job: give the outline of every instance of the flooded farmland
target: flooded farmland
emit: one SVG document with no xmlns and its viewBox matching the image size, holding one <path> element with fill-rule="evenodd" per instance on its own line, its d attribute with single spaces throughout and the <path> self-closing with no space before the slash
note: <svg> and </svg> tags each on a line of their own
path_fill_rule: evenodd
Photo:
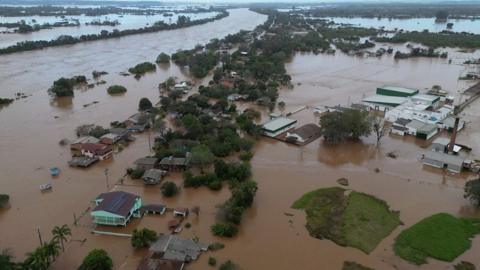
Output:
<svg viewBox="0 0 480 270">
<path fill-rule="evenodd" d="M 473 176 L 467 174 L 453 175 L 439 170 L 426 168 L 418 161 L 425 143 L 412 138 L 386 136 L 378 148 L 375 144 L 375 138 L 371 137 L 337 146 L 326 145 L 320 139 L 302 148 L 263 138 L 255 148 L 255 156 L 252 161 L 253 175 L 259 186 L 252 209 L 247 210 L 238 236 L 226 240 L 213 237 L 209 228 L 215 222 L 216 206 L 230 196 L 227 188 L 214 192 L 204 188 L 182 190 L 179 196 L 165 200 L 158 189 L 129 180 L 114 186 L 134 160 L 149 153 L 148 134 L 144 134 L 109 161 L 87 170 L 69 169 L 66 163 L 70 156 L 69 148 L 57 144 L 62 138 L 73 138 L 75 126 L 88 123 L 107 125 L 112 121 L 124 119 L 134 113 L 141 97 L 158 100 L 158 84 L 170 76 L 186 78 L 185 73 L 173 64 L 146 75 L 139 80 L 117 74 L 139 62 L 153 61 L 159 52 L 173 53 L 178 49 L 186 49 L 243 29 L 251 29 L 265 21 L 266 17 L 241 8 L 230 12 L 230 16 L 218 21 L 190 28 L 87 43 L 9 55 L 0 57 L 0 95 L 8 97 L 19 91 L 33 95 L 0 109 L 0 183 L 2 191 L 11 195 L 11 209 L 0 211 L 0 247 L 11 247 L 14 255 L 20 258 L 38 245 L 37 228 L 47 239 L 52 226 L 73 223 L 73 214 L 80 218 L 79 226 L 73 227 L 73 238 L 52 269 L 74 269 L 91 248 L 104 248 L 112 256 L 116 269 L 135 269 L 144 252 L 133 252 L 129 239 L 112 236 L 97 236 L 90 233 L 92 226 L 88 211 L 91 199 L 108 189 L 104 169 L 109 168 L 109 187 L 138 194 L 148 203 L 164 203 L 171 207 L 201 207 L 200 216 L 191 215 L 188 219 L 193 227 L 180 233 L 183 237 L 198 236 L 201 242 L 219 241 L 226 244 L 226 249 L 202 255 L 199 260 L 189 265 L 188 269 L 211 269 L 207 263 L 208 255 L 214 255 L 220 261 L 231 259 L 246 269 L 340 269 L 344 260 L 352 260 L 377 269 L 448 269 L 453 264 L 433 261 L 419 268 L 393 255 L 392 242 L 401 230 L 434 213 L 446 212 L 458 215 L 478 215 L 463 197 L 463 184 Z M 307 109 L 291 116 L 301 124 L 319 120 L 311 111 L 312 106 L 357 103 L 363 96 L 371 94 L 381 85 L 392 84 L 426 90 L 436 83 L 453 94 L 469 86 L 469 82 L 457 80 L 466 67 L 460 63 L 472 56 L 452 50 L 450 57 L 454 59 L 450 65 L 447 60 L 421 58 L 396 61 L 391 57 L 373 58 L 353 57 L 342 54 L 328 55 L 297 54 L 287 65 L 287 71 L 292 77 L 294 88 L 281 90 L 279 100 L 286 103 L 285 111 L 291 111 L 308 104 Z M 405 225 L 398 228 L 369 255 L 355 249 L 341 247 L 328 240 L 320 240 L 310 237 L 304 227 L 305 213 L 290 208 L 291 204 L 304 193 L 317 188 L 337 185 L 336 180 L 342 177 L 349 179 L 351 189 L 371 194 L 388 202 L 392 209 L 400 211 L 400 217 Z M 111 73 L 101 78 L 107 81 L 107 85 L 76 91 L 74 98 L 51 102 L 45 90 L 60 76 L 89 75 L 94 70 L 104 70 Z M 472 118 L 468 128 L 459 134 L 459 140 L 480 150 L 478 101 L 464 112 Z M 136 227 L 165 232 L 168 217 L 149 216 L 135 221 L 120 232 L 130 232 Z M 37 186 L 49 180 L 48 169 L 51 165 L 62 168 L 61 177 L 52 180 L 54 187 L 53 192 L 41 194 Z M 471 249 L 457 259 L 480 265 L 480 238 L 476 237 Z M 105 90 L 112 83 L 127 86 L 128 92 L 122 96 L 110 97 Z M 174 174 L 168 179 L 181 185 L 181 174 Z M 395 160 L 386 156 L 393 151 L 399 156 Z M 93 100 L 99 103 L 87 107 Z"/>
</svg>

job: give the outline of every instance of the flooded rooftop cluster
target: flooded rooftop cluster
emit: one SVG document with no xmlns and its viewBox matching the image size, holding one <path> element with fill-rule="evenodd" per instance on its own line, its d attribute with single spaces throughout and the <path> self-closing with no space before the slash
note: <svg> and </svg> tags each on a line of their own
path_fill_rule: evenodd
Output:
<svg viewBox="0 0 480 270">
<path fill-rule="evenodd" d="M 476 32 L 480 11 L 469 3 L 445 4 L 290 5 L 139 5 L 131 2 L 108 5 L 10 5 L 0 6 L 0 37 L 6 37 L 5 43 L 0 42 L 0 172 L 0 237 L 0 269 L 151 269 L 318 269 L 319 264 L 326 269 L 474 269 L 479 266 L 480 144 L 480 113 L 476 105 L 480 94 L 480 33 Z"/>
</svg>

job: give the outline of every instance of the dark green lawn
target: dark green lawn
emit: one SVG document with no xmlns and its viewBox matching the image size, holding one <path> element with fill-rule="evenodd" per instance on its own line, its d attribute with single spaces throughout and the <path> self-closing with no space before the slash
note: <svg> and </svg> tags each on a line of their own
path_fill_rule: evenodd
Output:
<svg viewBox="0 0 480 270">
<path fill-rule="evenodd" d="M 311 236 L 321 239 L 325 238 L 331 240 L 341 246 L 349 246 L 357 248 L 369 254 L 379 244 L 381 240 L 387 236 L 401 223 L 398 212 L 391 211 L 385 202 L 369 195 L 352 191 L 348 193 L 344 188 L 335 187 L 320 189 L 307 193 L 295 202 L 292 207 L 296 209 L 305 209 L 307 216 L 307 222 L 306 227 Z"/>
<path fill-rule="evenodd" d="M 424 264 L 429 257 L 444 261 L 452 261 L 471 247 L 471 240 L 475 235 L 480 233 L 480 220 L 467 219 L 463 218 L 457 218 L 449 214 L 443 213 L 439 213 L 424 219 L 407 229 L 401 232 L 395 241 L 394 248 L 395 253 L 404 259 L 416 264 Z"/>
</svg>

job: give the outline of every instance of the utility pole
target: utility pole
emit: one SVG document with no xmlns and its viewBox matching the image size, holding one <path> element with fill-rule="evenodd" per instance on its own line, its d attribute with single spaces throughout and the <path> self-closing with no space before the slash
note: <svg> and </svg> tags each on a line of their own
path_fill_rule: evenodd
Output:
<svg viewBox="0 0 480 270">
<path fill-rule="evenodd" d="M 106 179 L 106 181 L 107 193 L 109 189 L 109 185 L 108 172 L 109 172 L 108 168 L 104 170 L 104 172 Z"/>
<path fill-rule="evenodd" d="M 40 246 L 43 246 L 43 243 L 41 235 L 40 229 L 41 228 L 37 227 L 37 231 L 40 243 Z"/>
</svg>

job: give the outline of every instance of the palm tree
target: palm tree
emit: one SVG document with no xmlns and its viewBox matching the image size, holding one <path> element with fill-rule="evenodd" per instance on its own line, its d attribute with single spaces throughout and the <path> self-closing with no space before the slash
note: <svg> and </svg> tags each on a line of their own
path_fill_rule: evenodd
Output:
<svg viewBox="0 0 480 270">
<path fill-rule="evenodd" d="M 55 261 L 56 258 L 59 254 L 60 250 L 60 246 L 58 241 L 54 239 L 53 239 L 48 243 L 44 244 L 43 249 L 44 247 L 45 252 L 49 259 L 51 258 L 52 261 Z"/>
<path fill-rule="evenodd" d="M 64 240 L 66 243 L 67 239 L 67 236 L 71 236 L 71 231 L 69 227 L 65 224 L 60 227 L 59 226 L 55 226 L 52 231 L 53 237 L 54 235 L 53 240 L 59 241 L 61 245 L 63 252 L 64 250 Z"/>
<path fill-rule="evenodd" d="M 46 255 L 46 253 L 43 247 L 38 247 L 35 251 L 31 253 L 27 253 L 27 258 L 23 264 L 23 265 L 22 269 L 35 270 L 47 270 L 50 265 L 49 261 Z"/>
</svg>

